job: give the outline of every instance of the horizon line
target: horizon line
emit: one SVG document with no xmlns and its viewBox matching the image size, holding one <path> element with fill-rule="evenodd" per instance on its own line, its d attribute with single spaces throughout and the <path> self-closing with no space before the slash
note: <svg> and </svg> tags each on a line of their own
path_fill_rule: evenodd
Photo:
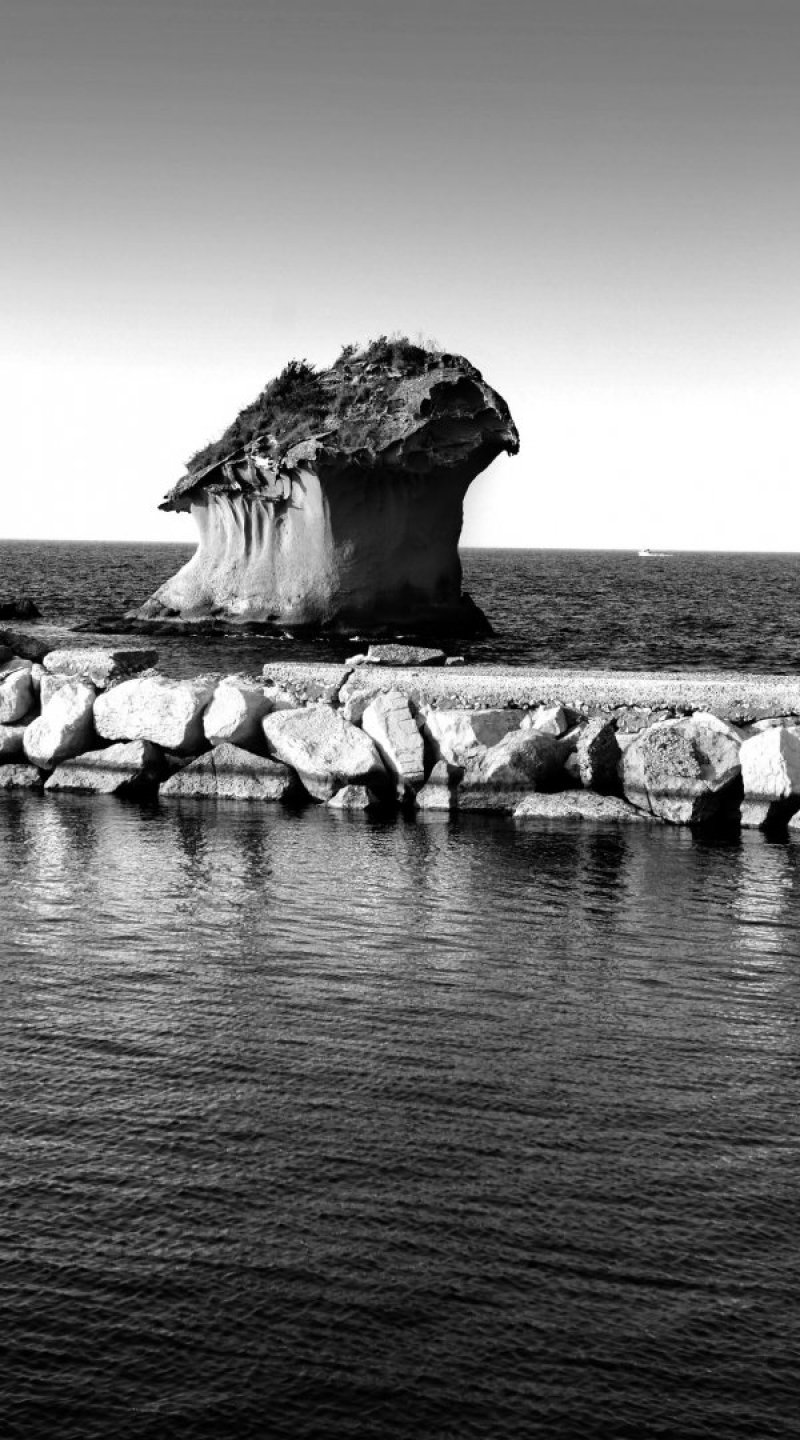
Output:
<svg viewBox="0 0 800 1440">
<path fill-rule="evenodd" d="M 16 536 L 0 538 L 0 545 L 81 545 L 156 546 L 176 548 L 198 548 L 199 540 L 166 540 L 150 538 L 90 537 L 74 537 L 67 539 L 55 537 Z M 627 545 L 598 545 L 594 546 L 558 544 L 537 545 L 511 544 L 482 545 L 470 543 L 458 545 L 459 551 L 524 552 L 544 553 L 558 552 L 625 554 L 640 556 L 644 548 Z M 696 554 L 761 554 L 800 555 L 800 550 L 769 548 L 686 546 L 647 551 L 647 555 L 657 558 L 673 555 Z"/>
</svg>

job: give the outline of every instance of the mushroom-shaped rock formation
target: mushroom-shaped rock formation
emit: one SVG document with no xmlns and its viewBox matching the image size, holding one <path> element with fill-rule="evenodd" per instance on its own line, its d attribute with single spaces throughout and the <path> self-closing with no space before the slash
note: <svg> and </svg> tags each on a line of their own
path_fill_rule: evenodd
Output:
<svg viewBox="0 0 800 1440">
<path fill-rule="evenodd" d="M 459 635 L 487 628 L 485 618 L 462 592 L 458 548 L 465 494 L 471 481 L 503 451 L 516 454 L 520 440 L 506 404 L 467 360 L 402 341 L 378 340 L 359 352 L 347 346 L 331 369 L 319 373 L 305 362 L 291 362 L 216 442 L 198 453 L 160 508 L 192 511 L 201 535 L 194 558 L 152 596 L 139 614 L 149 619 L 222 617 L 290 628 L 343 630 L 390 627 Z"/>
</svg>

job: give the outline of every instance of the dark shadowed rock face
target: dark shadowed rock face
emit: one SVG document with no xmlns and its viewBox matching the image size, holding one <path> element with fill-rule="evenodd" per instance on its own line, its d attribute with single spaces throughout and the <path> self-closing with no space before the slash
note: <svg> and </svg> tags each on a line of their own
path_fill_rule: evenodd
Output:
<svg viewBox="0 0 800 1440">
<path fill-rule="evenodd" d="M 0 599 L 0 619 L 18 619 L 29 620 L 39 618 L 42 614 L 31 597 L 23 596 L 11 599 Z"/>
<path fill-rule="evenodd" d="M 161 508 L 192 511 L 201 535 L 195 557 L 148 601 L 141 614 L 149 618 L 224 616 L 288 627 L 343 629 L 394 626 L 447 633 L 471 633 L 486 621 L 462 593 L 458 547 L 466 488 L 501 452 L 516 453 L 520 441 L 506 404 L 467 360 L 407 344 L 380 341 L 360 352 L 345 352 L 331 369 L 318 374 L 303 364 L 291 365 L 232 425 L 221 440 L 198 454 Z"/>
</svg>

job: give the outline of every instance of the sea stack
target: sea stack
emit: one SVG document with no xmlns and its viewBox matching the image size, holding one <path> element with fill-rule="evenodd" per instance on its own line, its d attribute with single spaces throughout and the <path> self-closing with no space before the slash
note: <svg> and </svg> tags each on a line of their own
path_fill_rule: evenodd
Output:
<svg viewBox="0 0 800 1440">
<path fill-rule="evenodd" d="M 465 635 L 489 628 L 484 616 L 462 591 L 458 547 L 466 491 L 473 479 L 503 451 L 516 454 L 520 440 L 506 403 L 465 358 L 383 336 L 362 350 L 346 347 L 330 370 L 316 371 L 304 361 L 293 361 L 233 423 L 218 441 L 196 454 L 160 508 L 192 511 L 201 536 L 195 556 L 154 594 L 139 613 L 147 619 L 231 619 L 299 629 L 340 631 L 394 629 Z"/>
</svg>

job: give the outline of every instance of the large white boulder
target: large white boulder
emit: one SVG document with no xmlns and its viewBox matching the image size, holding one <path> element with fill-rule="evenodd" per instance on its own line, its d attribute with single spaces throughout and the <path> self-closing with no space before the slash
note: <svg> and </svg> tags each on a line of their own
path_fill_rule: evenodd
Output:
<svg viewBox="0 0 800 1440">
<path fill-rule="evenodd" d="M 731 725 L 708 712 L 699 712 L 684 718 L 661 722 L 640 732 L 621 757 L 620 770 L 624 797 L 640 809 L 649 810 L 659 818 L 674 824 L 700 824 L 724 815 L 738 802 L 741 771 L 740 756 L 741 738 Z"/>
<path fill-rule="evenodd" d="M 206 742 L 202 722 L 203 714 L 213 694 L 216 683 L 216 677 L 200 676 L 179 681 L 154 674 L 125 681 L 98 696 L 95 706 L 95 724 L 99 735 L 108 740 L 125 740 L 144 739 L 181 754 L 197 753 L 205 748 Z"/>
<path fill-rule="evenodd" d="M 203 728 L 207 739 L 213 745 L 228 743 L 239 746 L 261 748 L 264 742 L 261 720 L 274 709 L 274 699 L 266 694 L 263 683 L 254 682 L 235 676 L 227 676 L 220 681 L 203 716 Z"/>
<path fill-rule="evenodd" d="M 109 649 L 96 647 L 56 649 L 44 655 L 42 664 L 47 673 L 88 680 L 99 689 L 104 689 L 113 681 L 129 677 L 155 665 L 158 657 L 155 650 L 142 648 L 122 649 Z"/>
<path fill-rule="evenodd" d="M 113 744 L 105 748 L 87 752 L 65 761 L 54 770 L 44 786 L 47 791 L 83 792 L 138 797 L 155 790 L 164 769 L 164 758 L 161 749 L 149 741 L 138 740 Z"/>
<path fill-rule="evenodd" d="M 407 793 L 414 794 L 424 782 L 424 745 L 422 736 L 405 694 L 396 688 L 376 695 L 362 713 L 361 728 L 373 740 L 388 771 L 396 777 L 398 799 L 403 799 Z"/>
<path fill-rule="evenodd" d="M 795 729 L 781 726 L 762 730 L 743 742 L 740 752 L 743 788 L 741 822 L 744 827 L 765 828 L 784 823 L 800 808 L 800 738 Z"/>
<path fill-rule="evenodd" d="M 512 709 L 490 709 L 476 710 L 438 709 L 425 705 L 420 712 L 421 728 L 431 750 L 435 762 L 443 760 L 452 765 L 463 767 L 471 760 L 499 742 L 508 734 L 519 729 L 524 716 L 524 711 Z"/>
<path fill-rule="evenodd" d="M 160 796 L 168 798 L 186 798 L 233 799 L 247 801 L 279 801 L 289 799 L 297 789 L 296 775 L 287 766 L 229 743 L 221 743 L 171 776 L 161 788 Z"/>
<path fill-rule="evenodd" d="M 35 699 L 34 691 L 29 667 L 20 667 L 0 677 L 0 724 L 12 724 L 22 719 L 33 706 Z"/>
<path fill-rule="evenodd" d="M 554 788 L 562 772 L 566 751 L 563 741 L 556 737 L 526 729 L 508 734 L 495 745 L 469 760 L 457 792 L 457 806 L 459 810 L 514 810 L 528 792 Z"/>
<path fill-rule="evenodd" d="M 93 748 L 95 733 L 93 721 L 93 707 L 97 693 L 93 685 L 80 681 L 71 681 L 60 689 L 43 708 L 41 714 L 26 727 L 23 739 L 24 750 L 31 763 L 46 769 L 52 769 L 63 761 Z"/>
<path fill-rule="evenodd" d="M 313 705 L 306 708 L 275 712 L 265 718 L 262 724 L 269 752 L 296 771 L 309 794 L 325 802 L 346 784 L 363 785 L 384 791 L 388 777 L 379 753 L 371 739 L 363 731 L 347 722 L 341 713 L 325 705 Z"/>
</svg>

